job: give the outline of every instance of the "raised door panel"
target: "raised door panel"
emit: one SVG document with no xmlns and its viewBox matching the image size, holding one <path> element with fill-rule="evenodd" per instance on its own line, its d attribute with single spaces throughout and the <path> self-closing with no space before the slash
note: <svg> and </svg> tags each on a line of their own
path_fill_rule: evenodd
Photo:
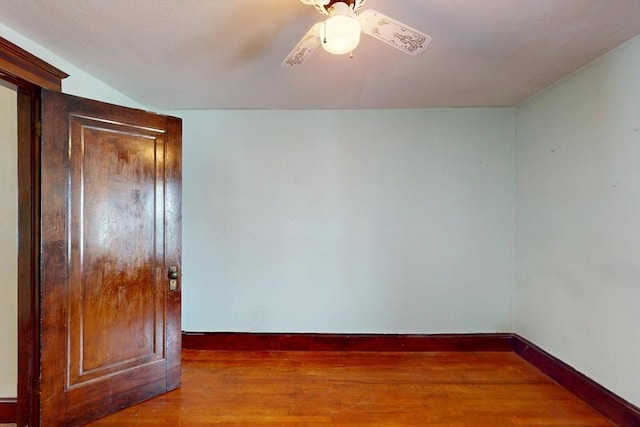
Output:
<svg viewBox="0 0 640 427">
<path fill-rule="evenodd" d="M 163 160 L 164 134 L 155 130 L 105 122 L 92 118 L 70 115 L 71 210 L 70 247 L 69 327 L 67 331 L 70 353 L 67 384 L 71 388 L 135 367 L 164 360 L 164 277 L 161 264 L 155 261 L 163 259 Z M 137 331 L 137 338 L 131 341 L 131 331 Z"/>
</svg>

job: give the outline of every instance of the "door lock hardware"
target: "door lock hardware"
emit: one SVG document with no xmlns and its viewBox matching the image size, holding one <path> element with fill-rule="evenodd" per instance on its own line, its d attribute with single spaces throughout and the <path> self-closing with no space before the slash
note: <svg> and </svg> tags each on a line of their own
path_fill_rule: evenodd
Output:
<svg viewBox="0 0 640 427">
<path fill-rule="evenodd" d="M 178 280 L 179 276 L 178 269 L 176 266 L 171 266 L 168 271 L 169 285 L 169 290 L 172 291 L 176 291 L 178 286 Z"/>
</svg>

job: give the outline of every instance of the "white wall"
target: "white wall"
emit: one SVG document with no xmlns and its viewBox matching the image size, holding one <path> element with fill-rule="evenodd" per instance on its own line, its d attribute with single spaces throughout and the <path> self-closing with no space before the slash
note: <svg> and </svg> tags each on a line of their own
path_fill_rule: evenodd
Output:
<svg viewBox="0 0 640 427">
<path fill-rule="evenodd" d="M 17 255 L 18 198 L 17 193 L 17 100 L 16 91 L 0 85 L 0 154 L 0 225 L 0 271 L 2 275 L 0 282 L 0 345 L 0 397 L 17 397 Z"/>
<path fill-rule="evenodd" d="M 633 403 L 640 406 L 640 35 L 529 100 L 517 109 L 516 178 L 516 254 L 515 331 Z"/>
<path fill-rule="evenodd" d="M 511 108 L 489 109 L 328 111 L 171 111 L 184 119 L 183 213 L 183 329 L 190 331 L 241 331 L 415 333 L 510 331 L 511 327 L 512 255 L 513 222 L 512 218 L 514 114 Z"/>
</svg>

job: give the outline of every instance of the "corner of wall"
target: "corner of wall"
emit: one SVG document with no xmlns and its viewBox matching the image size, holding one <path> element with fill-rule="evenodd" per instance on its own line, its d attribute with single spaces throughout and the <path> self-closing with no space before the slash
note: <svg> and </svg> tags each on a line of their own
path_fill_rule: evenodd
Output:
<svg viewBox="0 0 640 427">
<path fill-rule="evenodd" d="M 514 332 L 529 340 L 634 404 L 640 403 L 640 372 L 635 368 L 640 353 L 639 328 L 640 288 L 636 287 L 640 274 L 636 255 L 638 218 L 632 214 L 640 208 L 638 179 L 640 96 L 640 36 L 636 36 L 577 71 L 521 103 L 515 110 L 515 273 L 513 303 Z"/>
<path fill-rule="evenodd" d="M 516 160 L 517 138 L 517 107 L 511 107 L 512 117 L 512 124 L 511 165 L 512 180 L 511 181 L 511 213 L 512 225 L 511 248 L 511 291 L 510 300 L 511 304 L 510 308 L 511 324 L 511 332 L 516 333 L 516 285 L 516 246 L 517 242 L 516 237 L 516 218 L 517 214 L 516 207 Z"/>
</svg>

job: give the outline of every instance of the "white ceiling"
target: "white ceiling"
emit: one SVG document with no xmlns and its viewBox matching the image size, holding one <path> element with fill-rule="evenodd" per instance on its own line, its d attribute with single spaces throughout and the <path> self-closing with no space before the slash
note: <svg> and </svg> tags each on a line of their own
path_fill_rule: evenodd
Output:
<svg viewBox="0 0 640 427">
<path fill-rule="evenodd" d="M 433 38 L 430 46 L 418 56 L 409 56 L 364 34 L 353 56 L 333 56 L 319 49 L 300 67 L 288 69 L 281 66 L 282 60 L 313 24 L 324 18 L 314 8 L 294 0 L 0 0 L 0 21 L 144 105 L 154 109 L 213 109 L 236 108 L 284 109 L 351 108 L 403 108 L 513 105 L 636 35 L 640 34 L 640 0 L 368 0 L 362 10 L 374 9 L 429 34 Z"/>
</svg>

